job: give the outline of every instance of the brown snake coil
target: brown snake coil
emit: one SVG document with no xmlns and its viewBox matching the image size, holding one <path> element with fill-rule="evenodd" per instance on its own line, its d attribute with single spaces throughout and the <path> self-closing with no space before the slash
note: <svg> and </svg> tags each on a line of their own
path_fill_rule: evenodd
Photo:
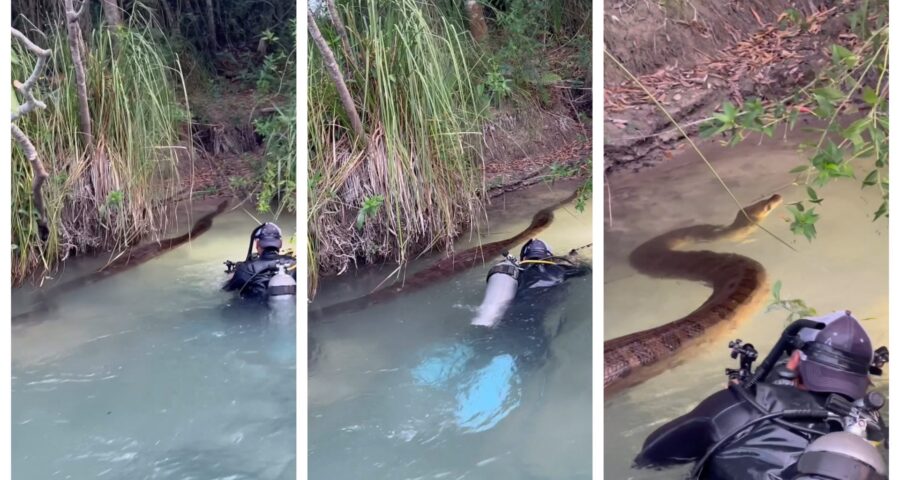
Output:
<svg viewBox="0 0 900 480">
<path fill-rule="evenodd" d="M 729 226 L 698 225 L 677 229 L 658 236 L 637 247 L 629 256 L 630 263 L 637 271 L 656 278 L 681 278 L 704 283 L 713 289 L 712 294 L 701 306 L 686 316 L 661 326 L 638 332 L 604 342 L 604 391 L 607 396 L 624 388 L 635 385 L 671 367 L 677 355 L 686 352 L 687 347 L 712 340 L 751 315 L 768 292 L 765 268 L 757 261 L 737 254 L 706 251 L 679 251 L 680 247 L 690 244 L 724 239 L 739 240 L 747 236 L 775 208 L 783 201 L 778 194 L 744 208 L 750 220 L 741 211 Z"/>
</svg>

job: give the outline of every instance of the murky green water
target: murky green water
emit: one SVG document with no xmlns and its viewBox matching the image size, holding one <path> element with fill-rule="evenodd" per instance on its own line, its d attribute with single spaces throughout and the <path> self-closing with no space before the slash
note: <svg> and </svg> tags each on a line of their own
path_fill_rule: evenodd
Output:
<svg viewBox="0 0 900 480">
<path fill-rule="evenodd" d="M 384 304 L 310 324 L 309 411 L 309 479 L 365 479 L 587 479 L 591 474 L 591 275 L 571 280 L 565 298 L 557 305 L 532 305 L 545 310 L 544 322 L 550 329 L 563 322 L 558 335 L 551 339 L 548 360 L 534 365 L 516 364 L 517 351 L 514 346 L 488 359 L 478 353 L 485 345 L 504 345 L 505 338 L 473 335 L 469 323 L 483 296 L 486 265 Z M 537 210 L 570 194 L 572 183 L 550 192 L 544 185 L 496 201 L 490 217 L 492 229 L 485 242 L 508 237 L 522 230 Z M 541 235 L 559 254 L 591 242 L 591 206 L 578 214 L 571 205 L 557 211 L 554 223 Z M 312 309 L 367 293 L 391 271 L 387 268 L 380 271 L 367 270 L 354 277 L 336 278 L 324 286 Z"/>
<path fill-rule="evenodd" d="M 817 210 L 822 216 L 817 224 L 818 238 L 811 242 L 790 232 L 790 215 L 782 205 L 763 225 L 797 249 L 791 250 L 759 230 L 747 242 L 737 245 L 723 241 L 702 246 L 715 251 L 738 253 L 759 260 L 767 269 L 771 282 L 782 281 L 782 298 L 801 298 L 821 313 L 847 309 L 862 321 L 876 347 L 888 343 L 888 224 L 883 219 L 873 223 L 870 217 L 880 203 L 880 193 L 872 187 L 860 191 L 859 179 L 832 183 L 818 192 L 824 201 Z M 605 211 L 605 272 L 604 339 L 610 339 L 672 321 L 692 311 L 708 297 L 710 290 L 701 284 L 680 280 L 659 280 L 636 273 L 628 263 L 628 254 L 643 241 L 672 229 L 699 223 L 727 224 L 732 221 L 738 209 L 713 178 L 704 164 L 692 154 L 684 154 L 658 167 L 635 174 L 610 176 L 612 220 Z M 686 470 L 642 471 L 629 468 L 647 435 L 664 423 L 691 410 L 702 399 L 725 386 L 724 368 L 738 365 L 728 355 L 727 340 L 737 338 L 753 343 L 764 356 L 786 326 L 786 311 L 765 312 L 765 307 L 720 343 L 696 352 L 686 362 L 605 402 L 604 447 L 606 479 L 675 479 Z M 776 142 L 760 145 L 751 142 L 734 148 L 703 147 L 708 158 L 745 206 L 775 192 L 785 197 L 784 205 L 806 199 L 805 189 L 791 185 L 790 169 L 806 162 L 790 143 Z M 887 376 L 876 380 L 877 388 L 887 395 Z"/>
<path fill-rule="evenodd" d="M 241 259 L 246 252 L 249 233 L 256 223 L 241 212 L 218 216 L 212 229 L 192 242 L 143 265 L 67 295 L 51 298 L 59 306 L 38 322 L 12 325 L 12 468 L 14 479 L 88 478 L 121 479 L 295 479 L 295 359 L 295 322 L 273 317 L 265 308 L 236 308 L 219 288 L 225 277 L 222 261 Z M 13 291 L 14 314 L 27 309 L 30 296 L 26 290 Z M 62 280 L 76 278 L 89 268 L 68 266 Z M 296 231 L 293 217 L 278 220 L 286 234 Z"/>
</svg>

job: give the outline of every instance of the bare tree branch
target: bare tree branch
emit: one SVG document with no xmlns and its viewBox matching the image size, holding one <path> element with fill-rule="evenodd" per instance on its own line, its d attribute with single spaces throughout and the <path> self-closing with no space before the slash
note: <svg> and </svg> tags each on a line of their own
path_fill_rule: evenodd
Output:
<svg viewBox="0 0 900 480">
<path fill-rule="evenodd" d="M 49 231 L 41 193 L 42 185 L 49 176 L 33 144 L 27 135 L 13 122 L 36 108 L 45 109 L 46 105 L 34 97 L 32 92 L 34 85 L 46 66 L 47 61 L 52 50 L 40 48 L 19 31 L 12 28 L 12 36 L 20 42 L 27 49 L 36 55 L 37 61 L 34 70 L 24 83 L 14 82 L 14 86 L 22 95 L 25 100 L 24 104 L 20 105 L 16 111 L 12 113 L 11 126 L 12 138 L 19 144 L 32 167 L 33 173 L 33 184 L 32 189 L 34 206 L 38 214 L 38 232 L 42 241 L 46 241 Z"/>
<path fill-rule="evenodd" d="M 32 42 L 23 34 L 15 28 L 12 28 L 12 35 L 30 51 L 35 54 L 37 58 L 37 62 L 34 70 L 24 83 L 14 82 L 14 86 L 23 96 L 26 100 L 12 115 L 12 121 L 16 120 L 21 116 L 30 112 L 35 108 L 46 108 L 45 104 L 33 96 L 32 88 L 42 72 L 51 53 L 49 49 L 42 49 Z"/>
</svg>

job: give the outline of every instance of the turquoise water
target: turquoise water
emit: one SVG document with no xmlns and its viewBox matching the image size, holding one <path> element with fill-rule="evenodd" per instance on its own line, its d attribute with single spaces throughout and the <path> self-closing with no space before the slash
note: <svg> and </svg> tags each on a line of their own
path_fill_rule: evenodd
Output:
<svg viewBox="0 0 900 480">
<path fill-rule="evenodd" d="M 551 337 L 547 359 L 523 362 L 523 350 L 534 342 L 515 338 L 515 332 L 486 332 L 468 325 L 483 297 L 486 266 L 473 269 L 432 286 L 363 311 L 336 316 L 309 325 L 310 344 L 308 442 L 309 479 L 500 479 L 588 479 L 591 475 L 591 276 L 572 279 L 558 302 L 540 298 L 524 307 L 526 312 L 541 309 L 544 326 Z M 492 229 L 485 237 L 485 242 L 514 235 L 529 223 L 532 214 L 548 203 L 567 197 L 572 185 L 558 186 L 554 192 L 542 185 L 495 202 L 490 216 Z M 561 253 L 591 242 L 590 206 L 581 214 L 569 205 L 557 211 L 554 223 L 539 236 Z M 367 293 L 391 271 L 387 268 L 334 279 L 325 285 L 311 309 Z M 425 258 L 415 269 L 433 261 Z M 469 238 L 459 249 L 475 241 Z"/>
<path fill-rule="evenodd" d="M 295 323 L 290 316 L 274 316 L 264 308 L 238 308 L 219 287 L 225 278 L 223 260 L 237 260 L 246 253 L 248 234 L 256 222 L 237 211 L 217 218 L 212 229 L 192 242 L 136 268 L 63 296 L 49 296 L 58 306 L 37 321 L 12 325 L 12 470 L 14 479 L 89 478 L 118 479 L 294 479 L 296 466 L 295 403 Z M 30 294 L 26 289 L 13 292 L 14 314 L 29 308 Z M 78 277 L 90 268 L 70 265 L 60 280 Z M 278 220 L 285 232 L 294 232 L 293 218 Z"/>
</svg>

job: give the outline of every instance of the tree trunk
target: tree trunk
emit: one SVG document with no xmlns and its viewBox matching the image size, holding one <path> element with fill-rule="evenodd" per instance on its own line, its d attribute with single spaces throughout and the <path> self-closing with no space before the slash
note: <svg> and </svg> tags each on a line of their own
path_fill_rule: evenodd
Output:
<svg viewBox="0 0 900 480">
<path fill-rule="evenodd" d="M 213 0 L 206 0 L 206 12 L 208 28 L 209 41 L 210 49 L 214 52 L 218 49 L 217 44 L 216 30 L 214 9 Z"/>
<path fill-rule="evenodd" d="M 83 14 L 86 1 L 81 1 L 81 7 L 76 11 L 73 5 L 73 0 L 64 0 L 67 27 L 69 44 L 74 66 L 76 81 L 76 91 L 79 107 L 79 125 L 83 146 L 89 151 L 93 143 L 91 128 L 91 120 L 86 85 L 86 80 L 83 59 L 83 44 L 79 21 L 79 16 Z"/>
<path fill-rule="evenodd" d="M 335 58 L 333 53 L 319 30 L 312 13 L 308 8 L 308 30 L 317 48 L 323 56 L 324 63 L 337 89 L 340 99 L 349 118 L 353 129 L 359 139 L 367 143 L 366 135 L 354 103 Z"/>
<path fill-rule="evenodd" d="M 348 35 L 337 8 L 334 0 L 325 0 L 332 22 L 336 29 L 341 40 L 345 58 L 354 68 L 358 68 L 353 54 L 351 49 Z"/>
<path fill-rule="evenodd" d="M 102 0 L 103 11 L 108 25 L 114 31 L 118 31 L 122 26 L 123 22 L 120 8 L 117 0 Z"/>
<path fill-rule="evenodd" d="M 468 16 L 470 32 L 474 39 L 479 42 L 487 38 L 487 33 L 488 33 L 482 5 L 476 0 L 465 0 L 465 8 Z"/>
</svg>

